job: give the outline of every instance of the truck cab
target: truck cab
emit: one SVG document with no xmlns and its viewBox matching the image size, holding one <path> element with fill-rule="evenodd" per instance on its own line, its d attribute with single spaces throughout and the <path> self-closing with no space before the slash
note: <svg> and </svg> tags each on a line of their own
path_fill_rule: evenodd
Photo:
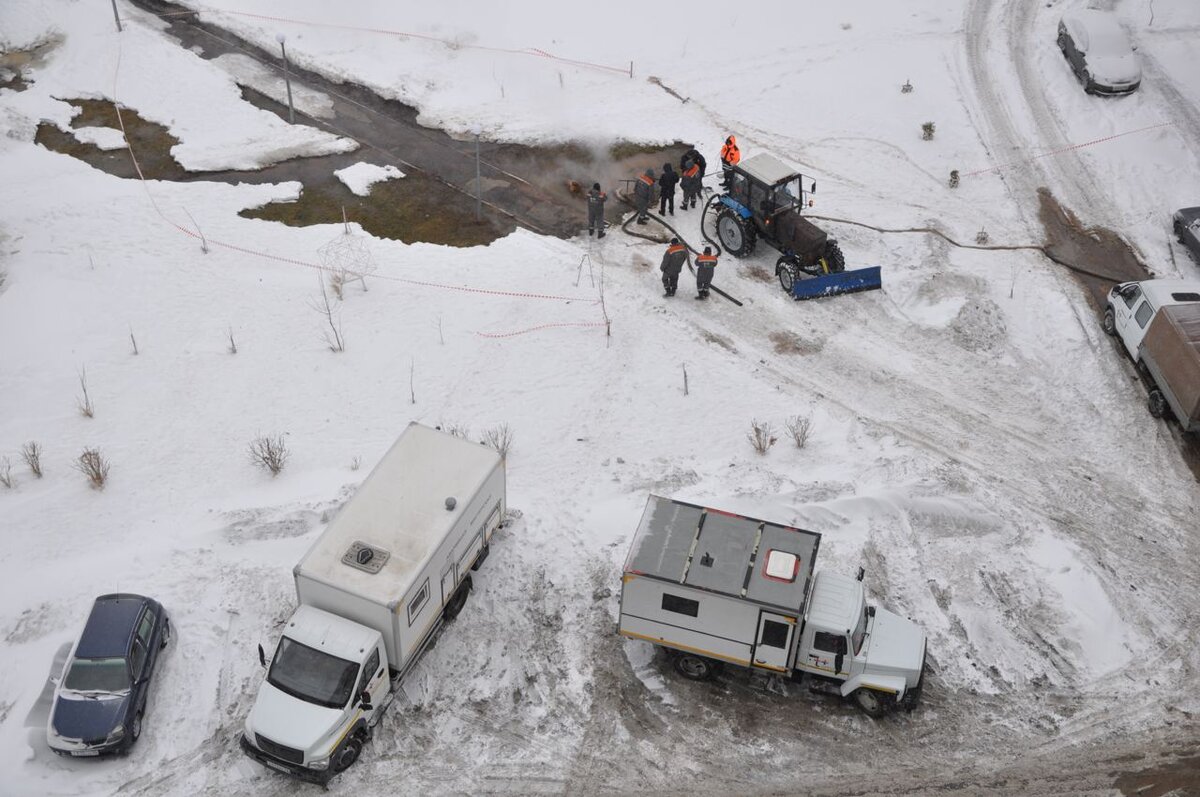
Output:
<svg viewBox="0 0 1200 797">
<path fill-rule="evenodd" d="M 1155 279 L 1146 281 L 1121 283 L 1110 290 L 1102 326 L 1107 334 L 1119 337 L 1131 358 L 1136 362 L 1140 360 L 1139 347 L 1156 312 L 1163 306 L 1195 302 L 1200 302 L 1200 282 L 1184 280 Z"/>
<path fill-rule="evenodd" d="M 353 764 L 392 695 L 386 647 L 380 632 L 311 606 L 301 605 L 287 622 L 252 709 L 245 722 L 241 745 L 244 752 L 267 767 L 321 784 Z M 260 646 L 263 665 L 267 665 Z"/>
<path fill-rule="evenodd" d="M 853 699 L 863 711 L 872 716 L 881 716 L 894 708 L 911 708 L 916 706 L 923 681 L 926 649 L 926 634 L 917 624 L 891 612 L 868 605 L 861 577 L 853 579 L 832 572 L 818 572 L 813 586 L 805 619 L 795 651 L 794 669 L 823 679 L 830 689 Z"/>
</svg>

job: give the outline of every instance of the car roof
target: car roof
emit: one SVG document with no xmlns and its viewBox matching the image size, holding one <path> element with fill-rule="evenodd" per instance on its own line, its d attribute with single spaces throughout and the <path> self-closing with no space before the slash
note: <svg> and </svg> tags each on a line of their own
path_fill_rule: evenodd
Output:
<svg viewBox="0 0 1200 797">
<path fill-rule="evenodd" d="M 94 658 L 123 657 L 127 654 L 137 621 L 142 609 L 151 602 L 149 598 L 135 594 L 111 594 L 97 597 L 75 651 L 76 658 Z"/>
<path fill-rule="evenodd" d="M 740 168 L 752 177 L 768 185 L 773 185 L 798 175 L 798 171 L 787 165 L 769 153 L 761 153 L 744 160 L 739 164 Z"/>
<path fill-rule="evenodd" d="M 1087 39 L 1098 39 L 1102 40 L 1117 37 L 1124 41 L 1128 41 L 1128 34 L 1120 25 L 1115 14 L 1097 9 L 1082 9 L 1064 14 L 1062 19 L 1070 26 L 1083 33 Z"/>
</svg>

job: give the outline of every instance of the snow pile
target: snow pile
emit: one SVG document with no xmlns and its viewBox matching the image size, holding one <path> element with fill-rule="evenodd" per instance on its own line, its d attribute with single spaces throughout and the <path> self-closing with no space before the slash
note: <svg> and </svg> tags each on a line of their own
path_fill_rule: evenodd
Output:
<svg viewBox="0 0 1200 797">
<path fill-rule="evenodd" d="M 91 144 L 103 150 L 113 150 L 125 148 L 126 144 L 125 136 L 120 130 L 104 127 L 83 127 L 73 129 L 73 133 L 78 140 L 83 143 Z"/>
<path fill-rule="evenodd" d="M 392 165 L 379 166 L 374 164 L 359 162 L 343 169 L 335 170 L 335 175 L 355 194 L 359 196 L 368 196 L 374 183 L 392 179 L 398 179 L 406 176 L 398 168 Z"/>
</svg>

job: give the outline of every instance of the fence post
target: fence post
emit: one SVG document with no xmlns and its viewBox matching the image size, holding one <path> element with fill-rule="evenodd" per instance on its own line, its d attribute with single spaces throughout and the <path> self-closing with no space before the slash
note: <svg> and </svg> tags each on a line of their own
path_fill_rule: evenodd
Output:
<svg viewBox="0 0 1200 797">
<path fill-rule="evenodd" d="M 122 27 L 116 3 L 116 0 L 112 0 L 112 7 L 117 28 L 118 32 L 122 32 Z"/>
</svg>

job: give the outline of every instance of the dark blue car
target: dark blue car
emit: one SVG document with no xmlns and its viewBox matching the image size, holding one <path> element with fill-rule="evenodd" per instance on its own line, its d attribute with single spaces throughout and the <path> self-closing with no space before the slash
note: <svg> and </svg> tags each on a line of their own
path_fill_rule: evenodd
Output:
<svg viewBox="0 0 1200 797">
<path fill-rule="evenodd" d="M 169 620 L 162 606 L 155 600 L 135 594 L 109 594 L 96 599 L 81 636 L 67 660 L 56 689 L 47 729 L 47 743 L 57 754 L 82 757 L 126 753 L 140 736 L 150 684 L 160 652 L 168 643 L 170 636 Z"/>
</svg>

